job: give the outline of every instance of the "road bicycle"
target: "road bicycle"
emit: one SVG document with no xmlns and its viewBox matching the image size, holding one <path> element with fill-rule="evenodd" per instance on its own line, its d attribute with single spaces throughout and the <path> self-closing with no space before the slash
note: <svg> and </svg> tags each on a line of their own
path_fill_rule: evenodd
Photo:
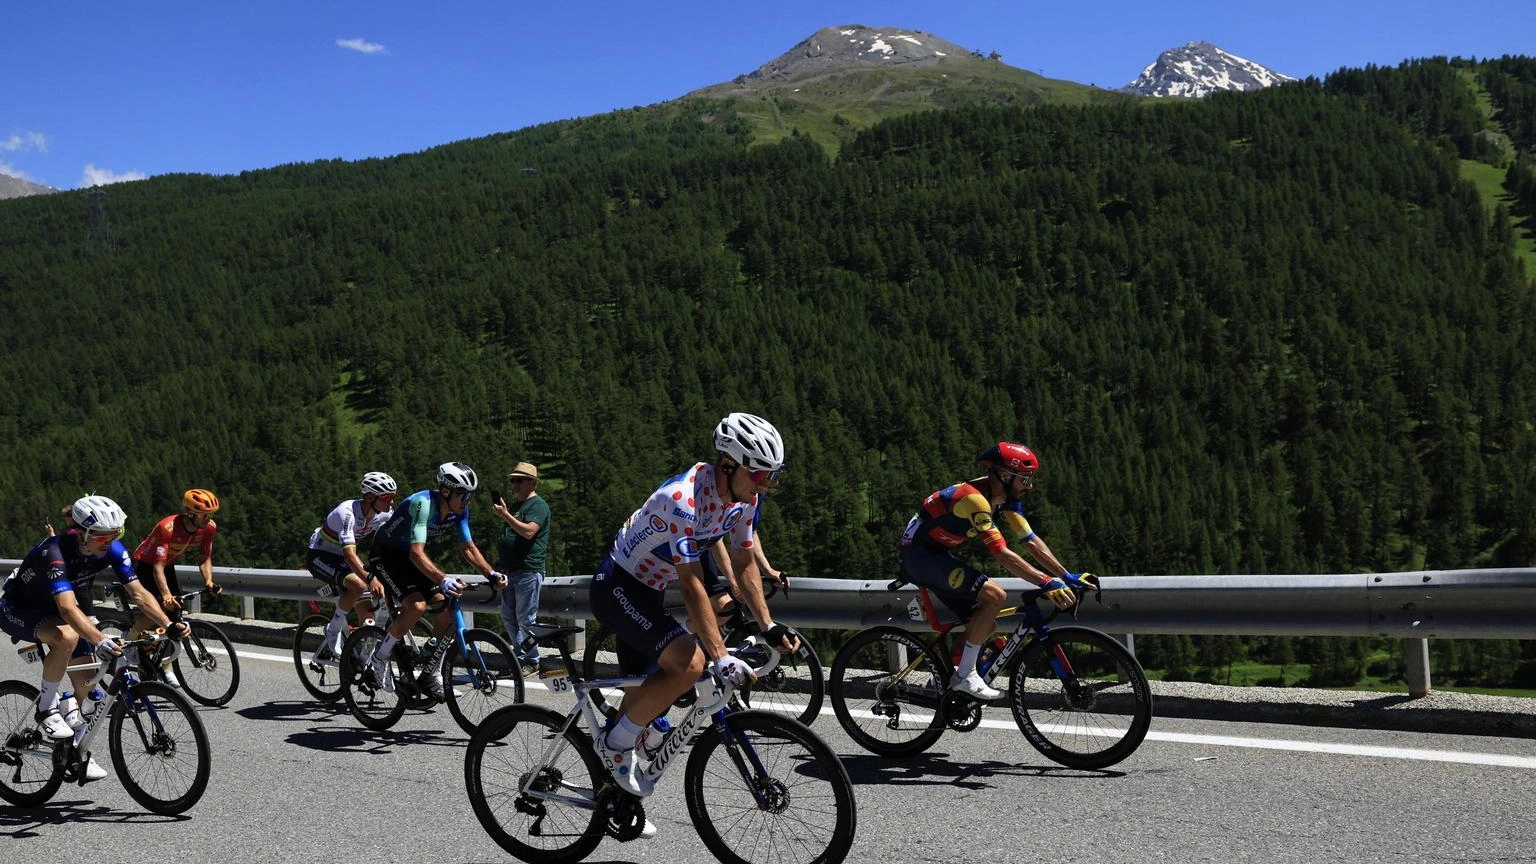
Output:
<svg viewBox="0 0 1536 864">
<path fill-rule="evenodd" d="M 350 625 L 338 637 L 333 645 L 320 645 L 321 639 L 332 617 L 331 611 L 324 611 L 316 600 L 305 600 L 306 614 L 295 627 L 292 649 L 293 662 L 301 684 L 316 699 L 322 702 L 333 702 L 343 699 L 343 684 L 340 671 L 342 646 L 348 634 L 356 628 Z M 385 628 L 392 612 L 388 604 L 374 604 L 375 618 L 364 620 L 361 625 L 372 625 Z M 358 601 L 374 601 L 372 591 L 365 591 Z M 335 590 L 325 585 L 326 596 L 335 597 Z M 418 623 L 418 628 L 426 630 Z"/>
<path fill-rule="evenodd" d="M 210 775 L 211 751 L 205 730 L 196 709 L 180 693 L 161 682 L 143 680 L 125 655 L 68 666 L 71 671 L 97 669 L 89 684 L 94 689 L 105 677 L 104 696 L 85 720 L 85 734 L 78 740 L 54 741 L 47 737 L 34 717 L 39 690 L 29 683 L 13 680 L 0 682 L 0 734 L 5 742 L 0 752 L 0 798 L 20 807 L 39 807 L 51 799 L 64 782 L 86 784 L 85 769 L 103 724 L 115 772 L 131 797 L 149 811 L 163 815 L 181 814 L 197 803 L 205 789 Z M 156 633 L 124 644 L 148 653 L 169 639 Z M 46 650 L 40 643 L 21 649 L 25 660 L 39 662 Z M 78 694 L 83 705 L 87 694 Z"/>
<path fill-rule="evenodd" d="M 1059 764 L 1080 769 L 1100 769 L 1121 762 L 1139 747 L 1149 728 L 1154 704 L 1146 676 L 1135 656 L 1109 635 L 1081 625 L 1050 626 L 1062 610 L 1040 611 L 1044 590 L 1023 591 L 1020 606 L 1002 610 L 1000 618 L 1017 614 L 1021 621 L 1009 638 L 990 641 L 978 663 L 978 672 L 989 685 L 1006 674 L 1005 700 L 1022 734 L 1037 751 Z M 926 620 L 933 633 L 927 636 L 894 626 L 879 626 L 857 633 L 839 651 L 832 665 L 829 690 L 834 713 L 848 736 L 867 750 L 888 757 L 910 757 L 930 748 L 947 728 L 967 733 L 980 725 L 984 703 L 949 688 L 953 667 L 944 646 L 945 635 L 958 628 L 962 640 L 965 621 L 939 614 L 927 590 L 921 587 L 909 610 L 914 620 Z M 906 583 L 898 578 L 888 586 L 892 591 Z"/>
<path fill-rule="evenodd" d="M 696 698 L 688 714 L 665 735 L 652 760 L 637 759 L 635 769 L 657 782 L 691 740 L 683 781 L 689 817 L 709 851 L 726 864 L 791 860 L 810 864 L 840 864 L 848 854 L 857 827 L 853 787 L 840 760 L 816 734 L 797 720 L 768 711 L 739 709 L 732 699 L 733 687 L 707 674 L 695 688 Z M 552 693 L 575 696 L 568 714 L 529 704 L 510 705 L 489 715 L 471 738 L 465 757 L 465 787 L 479 823 L 502 849 L 531 864 L 574 864 L 592 853 L 606 834 L 624 842 L 639 837 L 646 823 L 642 800 L 617 787 L 597 748 L 610 714 L 591 698 L 599 689 L 639 686 L 644 677 L 582 680 L 565 641 L 582 628 L 533 625 L 532 637 L 539 645 L 558 648 L 565 668 L 542 680 Z M 749 649 L 769 652 L 768 672 L 779 652 L 755 636 Z"/>
<path fill-rule="evenodd" d="M 454 720 L 467 733 L 472 735 L 485 716 L 501 706 L 523 701 L 524 685 L 518 659 L 504 638 L 488 629 L 467 628 L 458 597 L 446 597 L 453 621 L 452 637 L 420 645 L 410 635 L 398 642 L 385 669 L 384 681 L 377 681 L 369 659 L 387 631 L 375 624 L 355 628 L 342 644 L 341 677 L 344 697 L 353 716 L 366 727 L 380 732 L 391 728 L 409 707 L 429 707 L 437 701 L 428 688 L 424 676 L 441 666 L 443 697 Z M 494 585 L 480 583 L 494 596 Z"/>
<path fill-rule="evenodd" d="M 788 629 L 801 640 L 799 648 L 768 671 L 760 671 L 756 681 L 737 690 L 737 696 L 747 708 L 761 709 L 789 715 L 809 726 L 819 716 L 826 688 L 823 666 L 810 641 L 792 628 Z M 589 680 L 616 670 L 617 639 L 609 628 L 600 624 L 588 638 L 581 665 L 582 677 Z M 719 623 L 724 641 L 727 646 L 742 644 L 749 636 L 761 634 L 761 627 L 744 602 L 734 602 Z M 764 595 L 766 600 L 777 593 L 780 584 L 770 579 L 763 579 Z M 617 694 L 594 691 L 591 697 L 600 706 Z M 687 617 L 686 607 L 680 605 L 667 608 L 670 614 Z M 685 694 L 684 705 L 692 695 Z"/>
<path fill-rule="evenodd" d="M 140 668 L 140 676 L 146 681 L 160 681 L 175 686 L 167 676 L 167 665 L 174 671 L 182 689 L 189 698 L 203 705 L 215 707 L 227 704 L 237 691 L 240 681 L 239 661 L 232 642 L 222 629 L 210 622 L 190 617 L 184 608 L 190 599 L 212 594 L 208 588 L 178 595 L 184 611 L 172 617 L 189 625 L 190 633 L 182 641 L 164 640 L 154 649 L 154 656 L 144 658 Z M 116 604 L 127 618 L 110 615 L 102 616 L 102 626 L 126 635 L 138 610 L 129 601 L 125 591 L 119 587 L 112 590 Z"/>
</svg>

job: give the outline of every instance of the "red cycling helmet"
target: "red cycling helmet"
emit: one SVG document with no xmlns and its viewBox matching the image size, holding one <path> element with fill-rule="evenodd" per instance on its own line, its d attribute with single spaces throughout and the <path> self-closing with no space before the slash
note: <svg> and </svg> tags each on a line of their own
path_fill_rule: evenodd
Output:
<svg viewBox="0 0 1536 864">
<path fill-rule="evenodd" d="M 992 469 L 1005 469 L 1018 473 L 1031 473 L 1039 470 L 1040 462 L 1037 456 L 1028 446 L 1010 442 L 1000 442 L 977 454 L 978 461 Z"/>
</svg>

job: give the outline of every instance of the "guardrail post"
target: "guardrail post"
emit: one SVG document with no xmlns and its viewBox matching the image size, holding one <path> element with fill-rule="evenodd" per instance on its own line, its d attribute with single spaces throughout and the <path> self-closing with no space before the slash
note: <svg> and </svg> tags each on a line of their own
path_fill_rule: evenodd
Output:
<svg viewBox="0 0 1536 864">
<path fill-rule="evenodd" d="M 474 613 L 470 611 L 464 611 L 462 612 L 465 623 L 466 630 L 474 628 Z"/>
<path fill-rule="evenodd" d="M 908 662 L 906 645 L 894 642 L 885 642 L 887 671 L 897 672 L 904 668 Z"/>
<path fill-rule="evenodd" d="M 1410 697 L 1419 698 L 1427 696 L 1431 689 L 1431 679 L 1428 643 L 1428 639 L 1404 639 L 1403 644 L 1405 667 L 1405 677 Z"/>
<path fill-rule="evenodd" d="M 241 598 L 241 618 L 244 620 L 251 620 L 255 618 L 255 596 L 247 595 Z"/>
<path fill-rule="evenodd" d="M 200 593 L 192 597 L 188 606 L 188 611 L 195 614 L 202 612 L 202 597 Z"/>
<path fill-rule="evenodd" d="M 572 635 L 571 640 L 571 653 L 574 659 L 584 656 L 586 645 L 586 633 L 587 619 L 580 618 L 571 619 L 571 625 L 581 628 L 581 632 Z"/>
</svg>

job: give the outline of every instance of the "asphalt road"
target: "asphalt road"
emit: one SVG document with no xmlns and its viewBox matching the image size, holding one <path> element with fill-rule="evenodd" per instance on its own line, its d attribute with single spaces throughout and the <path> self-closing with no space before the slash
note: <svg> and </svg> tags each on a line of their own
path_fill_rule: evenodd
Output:
<svg viewBox="0 0 1536 864">
<path fill-rule="evenodd" d="M 974 733 L 947 733 L 929 754 L 909 761 L 888 760 L 860 751 L 826 712 L 813 726 L 843 759 L 857 789 L 858 829 L 850 862 L 881 862 L 1036 859 L 1063 862 L 1528 862 L 1536 859 L 1536 757 L 1529 739 L 1158 718 L 1143 748 L 1109 772 L 1061 769 L 1036 754 L 999 709 Z M 182 818 L 147 814 L 125 794 L 114 777 L 85 787 L 67 786 L 42 810 L 0 806 L 0 861 L 235 862 L 502 862 L 514 860 L 488 839 L 470 811 L 461 776 L 466 737 L 444 710 L 409 713 L 391 733 L 370 733 L 339 707 L 314 703 L 299 686 L 285 651 L 242 645 L 242 684 L 230 706 L 200 709 L 214 747 L 213 776 L 204 798 Z M 646 806 L 659 837 L 625 844 L 606 839 L 589 860 L 682 863 L 713 861 L 688 822 L 678 773 L 668 777 Z M 13 657 L 0 658 L 0 677 L 34 677 Z M 532 700 L 562 707 L 553 697 L 541 693 Z"/>
</svg>

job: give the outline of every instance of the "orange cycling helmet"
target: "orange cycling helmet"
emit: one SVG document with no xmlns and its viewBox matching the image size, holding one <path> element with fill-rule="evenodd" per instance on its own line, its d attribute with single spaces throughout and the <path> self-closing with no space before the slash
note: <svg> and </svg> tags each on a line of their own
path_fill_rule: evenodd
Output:
<svg viewBox="0 0 1536 864">
<path fill-rule="evenodd" d="M 190 489 L 185 492 L 182 499 L 183 509 L 189 512 L 199 514 L 211 514 L 220 510 L 220 503 L 218 497 L 211 491 L 204 489 Z"/>
</svg>

